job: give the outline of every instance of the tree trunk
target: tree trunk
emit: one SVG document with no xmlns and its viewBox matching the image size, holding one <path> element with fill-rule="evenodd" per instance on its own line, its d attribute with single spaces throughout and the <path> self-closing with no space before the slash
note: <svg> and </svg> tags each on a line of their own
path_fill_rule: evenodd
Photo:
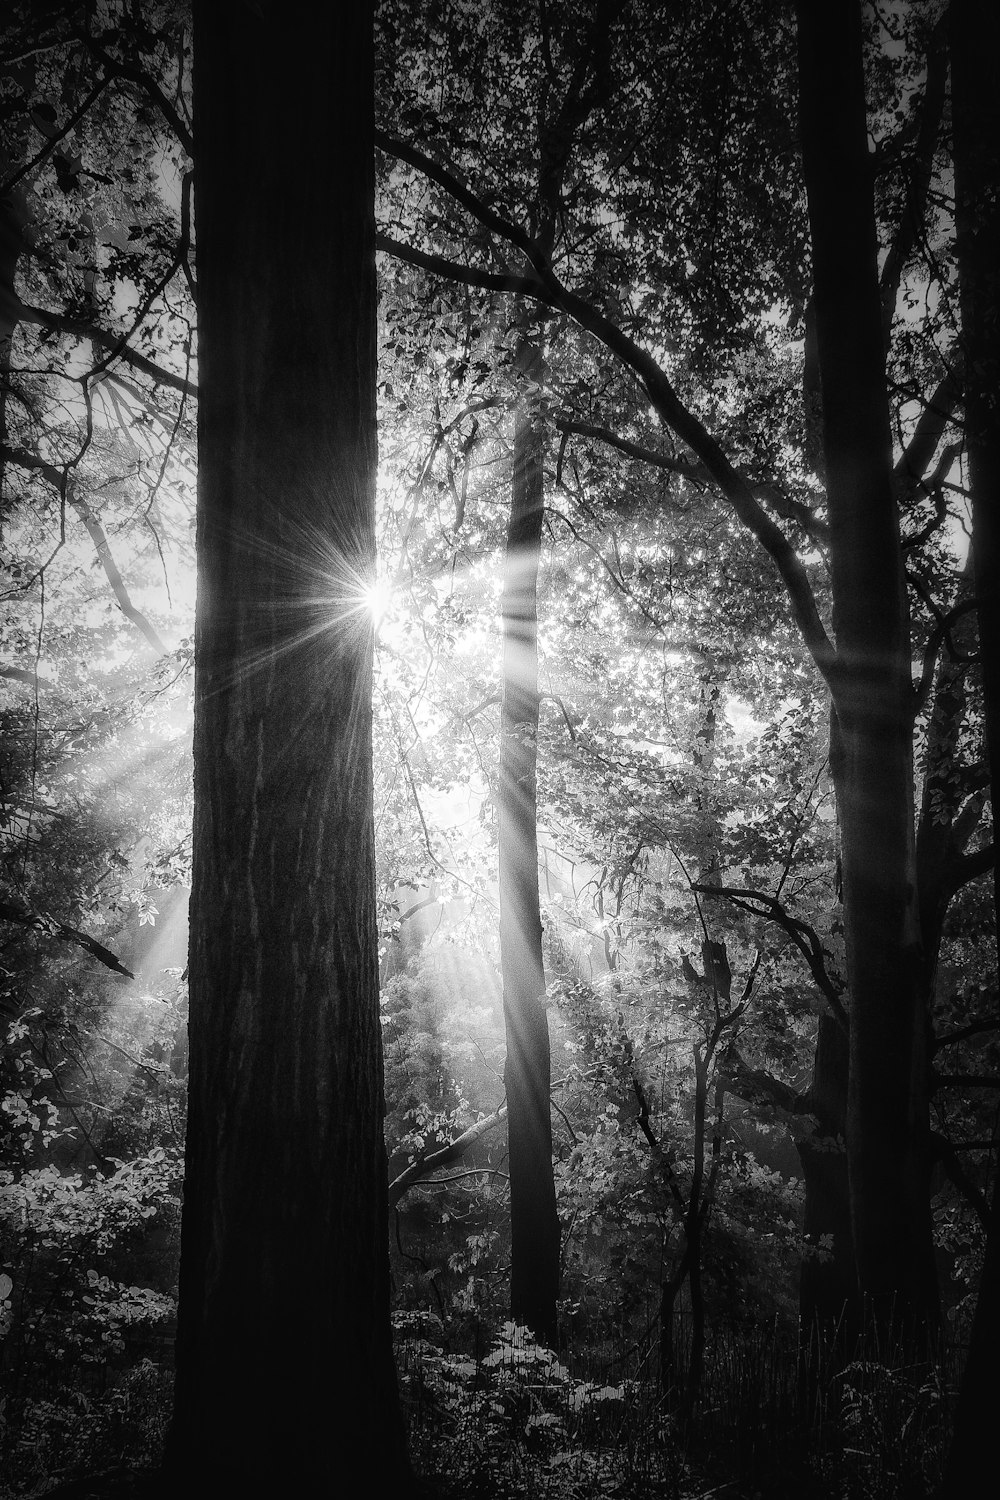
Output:
<svg viewBox="0 0 1000 1500">
<path fill-rule="evenodd" d="M 516 1322 L 526 1324 L 540 1341 L 552 1344 L 556 1339 L 560 1240 L 553 1179 L 550 1103 L 550 1053 L 541 940 L 536 815 L 536 775 L 538 718 L 537 585 L 543 512 L 543 444 L 536 399 L 542 357 L 533 333 L 525 332 L 517 357 L 524 388 L 515 416 L 512 498 L 506 549 L 502 612 L 503 634 L 503 682 L 500 737 L 499 828 L 500 939 L 506 1043 L 505 1087 L 507 1100 L 511 1212 L 511 1313 Z"/>
<path fill-rule="evenodd" d="M 799 1 L 798 12 L 802 149 L 810 217 L 837 662 L 831 674 L 838 746 L 833 768 L 842 840 L 844 914 L 850 1013 L 850 1043 L 846 1138 L 853 1241 L 859 1289 L 878 1325 L 933 1317 L 936 1299 L 929 1202 L 926 1018 L 919 1003 L 920 952 L 915 879 L 912 743 L 913 706 L 907 605 L 893 479 L 871 174 L 867 144 L 860 7 L 856 0 Z"/>
<path fill-rule="evenodd" d="M 1000 408 L 997 394 L 1000 389 L 1000 100 L 994 75 L 1000 40 L 1000 16 L 996 8 L 967 0 L 950 0 L 950 33 L 957 248 L 962 333 L 966 366 L 965 433 L 972 495 L 973 555 L 988 753 L 996 829 L 997 789 L 1000 785 Z M 1000 1338 L 1000 1184 L 995 1182 L 984 1266 L 944 1487 L 945 1494 L 955 1500 L 975 1492 L 994 1461 L 996 1412 L 1000 1403 L 1000 1367 L 996 1361 Z M 1000 938 L 1000 870 L 993 870 L 997 933 Z"/>
<path fill-rule="evenodd" d="M 364 2 L 318 8 L 301 0 L 240 6 L 201 0 L 194 8 L 200 386 L 194 861 L 190 941 L 190 1100 L 182 1236 L 176 1402 L 167 1461 L 176 1476 L 206 1493 L 333 1493 L 353 1465 L 378 1494 L 404 1487 L 408 1473 L 390 1341 L 386 1185 L 375 919 L 370 720 L 372 623 L 362 595 L 374 565 L 375 377 L 371 12 Z"/>
<path fill-rule="evenodd" d="M 859 1330 L 853 1319 L 857 1301 L 851 1232 L 847 1161 L 843 1141 L 846 1125 L 848 1062 L 848 1037 L 833 1015 L 822 1015 L 819 1023 L 809 1103 L 818 1123 L 813 1135 L 798 1145 L 803 1174 L 805 1197 L 803 1231 L 810 1245 L 817 1247 L 817 1253 L 807 1252 L 801 1266 L 799 1295 L 800 1325 L 804 1351 L 851 1350 Z M 829 1242 L 824 1253 L 818 1253 L 818 1247 L 825 1236 Z"/>
<path fill-rule="evenodd" d="M 10 380 L 12 344 L 19 320 L 20 302 L 16 287 L 17 267 L 25 245 L 23 237 L 26 218 L 23 194 L 13 188 L 0 202 L 0 499 L 2 495 L 7 437 L 7 407 Z M 10 165 L 6 154 L 0 150 L 0 170 L 6 179 Z"/>
</svg>

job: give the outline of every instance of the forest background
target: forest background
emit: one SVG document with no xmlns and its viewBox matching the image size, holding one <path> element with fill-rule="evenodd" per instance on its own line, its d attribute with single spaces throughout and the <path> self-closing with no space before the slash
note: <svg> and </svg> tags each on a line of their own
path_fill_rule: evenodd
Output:
<svg viewBox="0 0 1000 1500">
<path fill-rule="evenodd" d="M 375 27 L 379 371 L 378 579 L 352 578 L 355 612 L 375 626 L 374 793 L 394 1323 L 412 1449 L 426 1467 L 460 1469 L 465 1489 L 692 1494 L 709 1482 L 769 1483 L 788 1466 L 819 1493 L 934 1493 L 984 1270 L 995 1158 L 998 1019 L 990 784 L 996 410 L 996 106 L 974 80 L 997 26 L 978 5 L 549 4 L 379 6 Z M 197 388 L 189 13 L 167 4 L 13 6 L 4 31 L 0 336 L 3 569 L 0 665 L 4 1053 L 0 1193 L 4 1480 L 11 1495 L 100 1461 L 156 1462 L 169 1404 L 185 1125 Z M 265 560 L 306 599 L 322 631 L 339 624 L 345 583 L 323 535 L 306 531 Z"/>
</svg>

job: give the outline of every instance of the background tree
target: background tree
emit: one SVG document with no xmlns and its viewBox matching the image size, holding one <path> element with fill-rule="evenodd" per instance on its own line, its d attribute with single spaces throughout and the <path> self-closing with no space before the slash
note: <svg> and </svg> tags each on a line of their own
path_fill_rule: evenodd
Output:
<svg viewBox="0 0 1000 1500">
<path fill-rule="evenodd" d="M 828 670 L 835 722 L 830 749 L 841 837 L 850 1028 L 846 1139 L 855 1264 L 861 1290 L 880 1319 L 891 1305 L 908 1316 L 933 1314 L 935 1298 L 928 1197 L 926 1127 L 927 1020 L 918 990 L 919 953 L 913 809 L 913 701 L 907 604 L 893 478 L 874 214 L 868 153 L 860 8 L 850 0 L 833 8 L 797 7 L 803 164 L 809 206 L 836 657 Z"/>
<path fill-rule="evenodd" d="M 974 573 L 985 704 L 986 736 L 995 824 L 1000 767 L 1000 538 L 997 527 L 1000 501 L 1000 414 L 997 395 L 1000 363 L 1000 107 L 986 64 L 991 48 L 1000 43 L 1000 23 L 995 12 L 988 13 L 966 0 L 950 0 L 949 17 L 957 251 L 966 381 L 965 412 L 972 504 Z M 1000 1186 L 994 1181 L 983 1272 L 959 1403 L 944 1493 L 958 1497 L 972 1483 L 989 1457 L 989 1425 L 1000 1385 L 995 1351 L 1000 1321 Z M 1000 872 L 994 871 L 994 930 L 1000 934 Z"/>
</svg>

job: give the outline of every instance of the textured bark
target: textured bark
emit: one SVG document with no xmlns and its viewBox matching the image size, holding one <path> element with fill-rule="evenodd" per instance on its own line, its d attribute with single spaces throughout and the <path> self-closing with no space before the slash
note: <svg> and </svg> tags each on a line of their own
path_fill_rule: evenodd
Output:
<svg viewBox="0 0 1000 1500">
<path fill-rule="evenodd" d="M 375 397 L 371 13 L 365 2 L 318 8 L 302 0 L 244 5 L 203 0 L 195 6 L 200 395 L 195 740 L 195 828 L 190 950 L 190 1102 L 182 1237 L 176 1403 L 167 1463 L 206 1493 L 335 1493 L 353 1467 L 378 1494 L 403 1485 L 407 1471 L 390 1341 L 386 1193 L 374 890 L 371 761 L 371 621 L 360 594 L 374 561 Z"/>
<path fill-rule="evenodd" d="M 541 357 L 530 333 L 524 336 L 517 360 L 525 388 L 515 416 L 511 511 L 507 538 L 502 606 L 503 656 L 499 783 L 499 854 L 500 940 L 506 1044 L 505 1084 L 507 1101 L 511 1213 L 511 1309 L 514 1320 L 528 1325 L 540 1341 L 552 1343 L 556 1338 L 560 1240 L 554 1190 L 550 1104 L 550 1055 L 539 907 L 536 801 L 537 732 L 538 728 L 537 585 L 543 511 L 543 442 L 534 399 Z"/>
<path fill-rule="evenodd" d="M 951 0 L 950 36 L 957 242 L 962 332 L 966 365 L 966 441 L 972 494 L 974 563 L 988 752 L 996 824 L 997 789 L 1000 784 L 1000 363 L 1000 101 L 995 74 L 1000 38 L 1000 12 L 975 0 Z M 995 1422 L 1000 1396 L 1000 1368 L 996 1359 L 1000 1338 L 1000 1185 L 995 1183 L 982 1279 L 958 1406 L 944 1492 L 952 1500 L 974 1493 L 995 1461 Z M 1000 935 L 1000 877 L 995 869 L 994 890 L 997 931 Z"/>
<path fill-rule="evenodd" d="M 935 1289 L 929 1202 L 926 1022 L 919 1000 L 920 940 L 916 899 L 912 751 L 913 692 L 910 674 L 908 615 L 893 479 L 871 174 L 868 157 L 860 7 L 856 0 L 833 0 L 820 6 L 800 0 L 798 12 L 801 135 L 810 220 L 837 659 L 831 675 L 838 744 L 833 769 L 842 839 L 844 916 L 850 1016 L 847 1146 L 853 1241 L 859 1290 L 880 1323 L 886 1316 L 923 1319 L 934 1313 Z"/>
</svg>

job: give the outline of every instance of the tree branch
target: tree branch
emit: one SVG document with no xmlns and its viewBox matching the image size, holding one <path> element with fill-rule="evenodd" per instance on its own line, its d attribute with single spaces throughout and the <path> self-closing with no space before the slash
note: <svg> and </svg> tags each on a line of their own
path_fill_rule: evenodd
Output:
<svg viewBox="0 0 1000 1500">
<path fill-rule="evenodd" d="M 940 382 L 921 413 L 909 442 L 895 465 L 894 477 L 905 498 L 914 493 L 919 486 L 962 397 L 962 385 L 955 370 L 950 370 Z"/>
<path fill-rule="evenodd" d="M 849 1029 L 849 1021 L 837 986 L 826 968 L 825 954 L 817 933 L 811 925 L 789 913 L 778 899 L 761 892 L 739 888 L 730 888 L 694 883 L 690 889 L 704 895 L 728 900 L 732 904 L 756 916 L 762 916 L 779 926 L 786 932 L 805 959 L 815 983 L 829 1005 L 835 1017 L 845 1032 Z"/>
<path fill-rule="evenodd" d="M 115 954 L 87 934 L 46 914 L 37 913 L 26 907 L 6 902 L 0 902 L 0 920 L 15 923 L 71 942 L 84 949 L 106 966 L 115 972 L 131 979 L 135 978 L 134 974 L 122 964 Z"/>
<path fill-rule="evenodd" d="M 197 397 L 197 385 L 181 376 L 164 369 L 153 361 L 130 347 L 121 335 L 116 335 L 98 326 L 30 305 L 20 304 L 17 313 L 18 321 L 39 326 L 80 339 L 85 339 L 110 352 L 112 358 L 119 359 L 137 371 L 148 376 L 156 383 L 176 390 L 189 397 Z"/>
<path fill-rule="evenodd" d="M 452 281 L 494 292 L 526 296 L 547 305 L 553 305 L 544 287 L 536 278 L 495 272 L 453 261 L 444 256 L 424 251 L 397 240 L 382 231 L 377 231 L 375 238 L 376 249 L 433 274 Z"/>
<path fill-rule="evenodd" d="M 963 1088 L 987 1089 L 989 1090 L 1000 1089 L 1000 1075 L 980 1074 L 945 1074 L 933 1070 L 931 1080 L 931 1091 L 935 1092 L 940 1089 Z"/>
<path fill-rule="evenodd" d="M 932 1149 L 944 1168 L 947 1175 L 953 1184 L 966 1199 L 976 1214 L 984 1230 L 989 1231 L 989 1206 L 985 1195 L 969 1177 L 958 1158 L 955 1147 L 939 1132 L 930 1130 L 930 1142 Z"/>
<path fill-rule="evenodd" d="M 963 1027 L 934 1039 L 931 1049 L 932 1055 L 946 1047 L 955 1045 L 974 1036 L 992 1033 L 1000 1030 L 1000 1020 L 992 1018 L 972 1022 Z"/>
<path fill-rule="evenodd" d="M 5 198 L 13 189 L 19 183 L 50 156 L 59 144 L 85 116 L 93 104 L 110 82 L 109 77 L 103 77 L 93 88 L 81 104 L 70 116 L 64 125 L 50 132 L 47 126 L 44 132 L 46 136 L 45 144 L 26 164 L 0 185 L 0 199 Z"/>
<path fill-rule="evenodd" d="M 179 143 L 191 159 L 194 155 L 194 144 L 191 132 L 183 119 L 152 77 L 140 69 L 122 61 L 106 51 L 97 39 L 85 32 L 79 32 L 80 39 L 92 54 L 107 69 L 109 76 L 133 83 L 149 96 L 173 131 Z"/>
<path fill-rule="evenodd" d="M 438 1170 L 461 1158 L 476 1142 L 500 1126 L 506 1117 L 507 1107 L 504 1102 L 493 1114 L 483 1117 L 446 1146 L 424 1155 L 419 1156 L 391 1181 L 388 1188 L 388 1203 L 390 1209 L 395 1208 L 405 1194 L 414 1184 Z"/>
<path fill-rule="evenodd" d="M 628 456 L 688 479 L 693 483 L 704 486 L 713 481 L 707 467 L 620 437 L 609 428 L 568 418 L 556 417 L 553 425 L 563 434 L 587 437 L 612 447 Z M 806 533 L 819 543 L 828 541 L 828 529 L 805 504 L 784 493 L 778 485 L 745 479 L 755 497 L 768 504 L 780 515 L 799 524 Z"/>
<path fill-rule="evenodd" d="M 731 1062 L 727 1070 L 727 1084 L 733 1093 L 751 1103 L 764 1102 L 791 1115 L 803 1115 L 812 1113 L 811 1104 L 808 1092 L 802 1092 L 776 1078 L 765 1070 L 751 1068 L 737 1049 L 733 1048 L 730 1053 Z"/>
<path fill-rule="evenodd" d="M 37 456 L 23 451 L 4 447 L 0 450 L 5 461 L 39 473 L 77 512 L 91 537 L 103 569 L 122 611 L 159 655 L 168 655 L 168 649 L 144 614 L 133 605 L 124 581 L 118 569 L 102 526 L 86 501 L 81 498 L 69 482 L 66 474 Z"/>
<path fill-rule="evenodd" d="M 18 682 L 28 687 L 33 691 L 42 690 L 51 690 L 52 684 L 41 678 L 32 670 L 14 667 L 0 666 L 0 678 Z"/>
<path fill-rule="evenodd" d="M 934 157 L 945 105 L 947 74 L 946 17 L 935 24 L 930 36 L 926 56 L 925 88 L 919 107 L 919 120 L 913 156 L 909 163 L 902 211 L 879 278 L 884 330 L 888 339 L 902 276 L 924 228 L 924 217 L 933 170 Z"/>
<path fill-rule="evenodd" d="M 785 534 L 764 511 L 746 480 L 739 474 L 713 436 L 679 398 L 667 376 L 655 359 L 587 300 L 563 286 L 537 242 L 514 223 L 494 211 L 452 173 L 414 146 L 376 131 L 376 145 L 410 164 L 444 189 L 484 227 L 522 252 L 538 281 L 525 278 L 523 293 L 563 312 L 602 343 L 639 377 L 659 418 L 698 456 L 733 510 L 767 552 L 784 585 L 797 625 L 819 670 L 833 689 L 838 667 L 836 651 L 824 627 L 806 569 Z M 482 274 L 469 266 L 453 267 L 446 260 L 434 268 L 439 274 L 472 284 L 483 285 Z M 393 243 L 393 252 L 426 268 L 426 256 Z M 491 278 L 492 290 L 506 290 Z"/>
<path fill-rule="evenodd" d="M 956 857 L 949 867 L 946 884 L 953 894 L 966 884 L 992 871 L 996 863 L 996 848 L 991 844 L 970 853 Z"/>
</svg>

